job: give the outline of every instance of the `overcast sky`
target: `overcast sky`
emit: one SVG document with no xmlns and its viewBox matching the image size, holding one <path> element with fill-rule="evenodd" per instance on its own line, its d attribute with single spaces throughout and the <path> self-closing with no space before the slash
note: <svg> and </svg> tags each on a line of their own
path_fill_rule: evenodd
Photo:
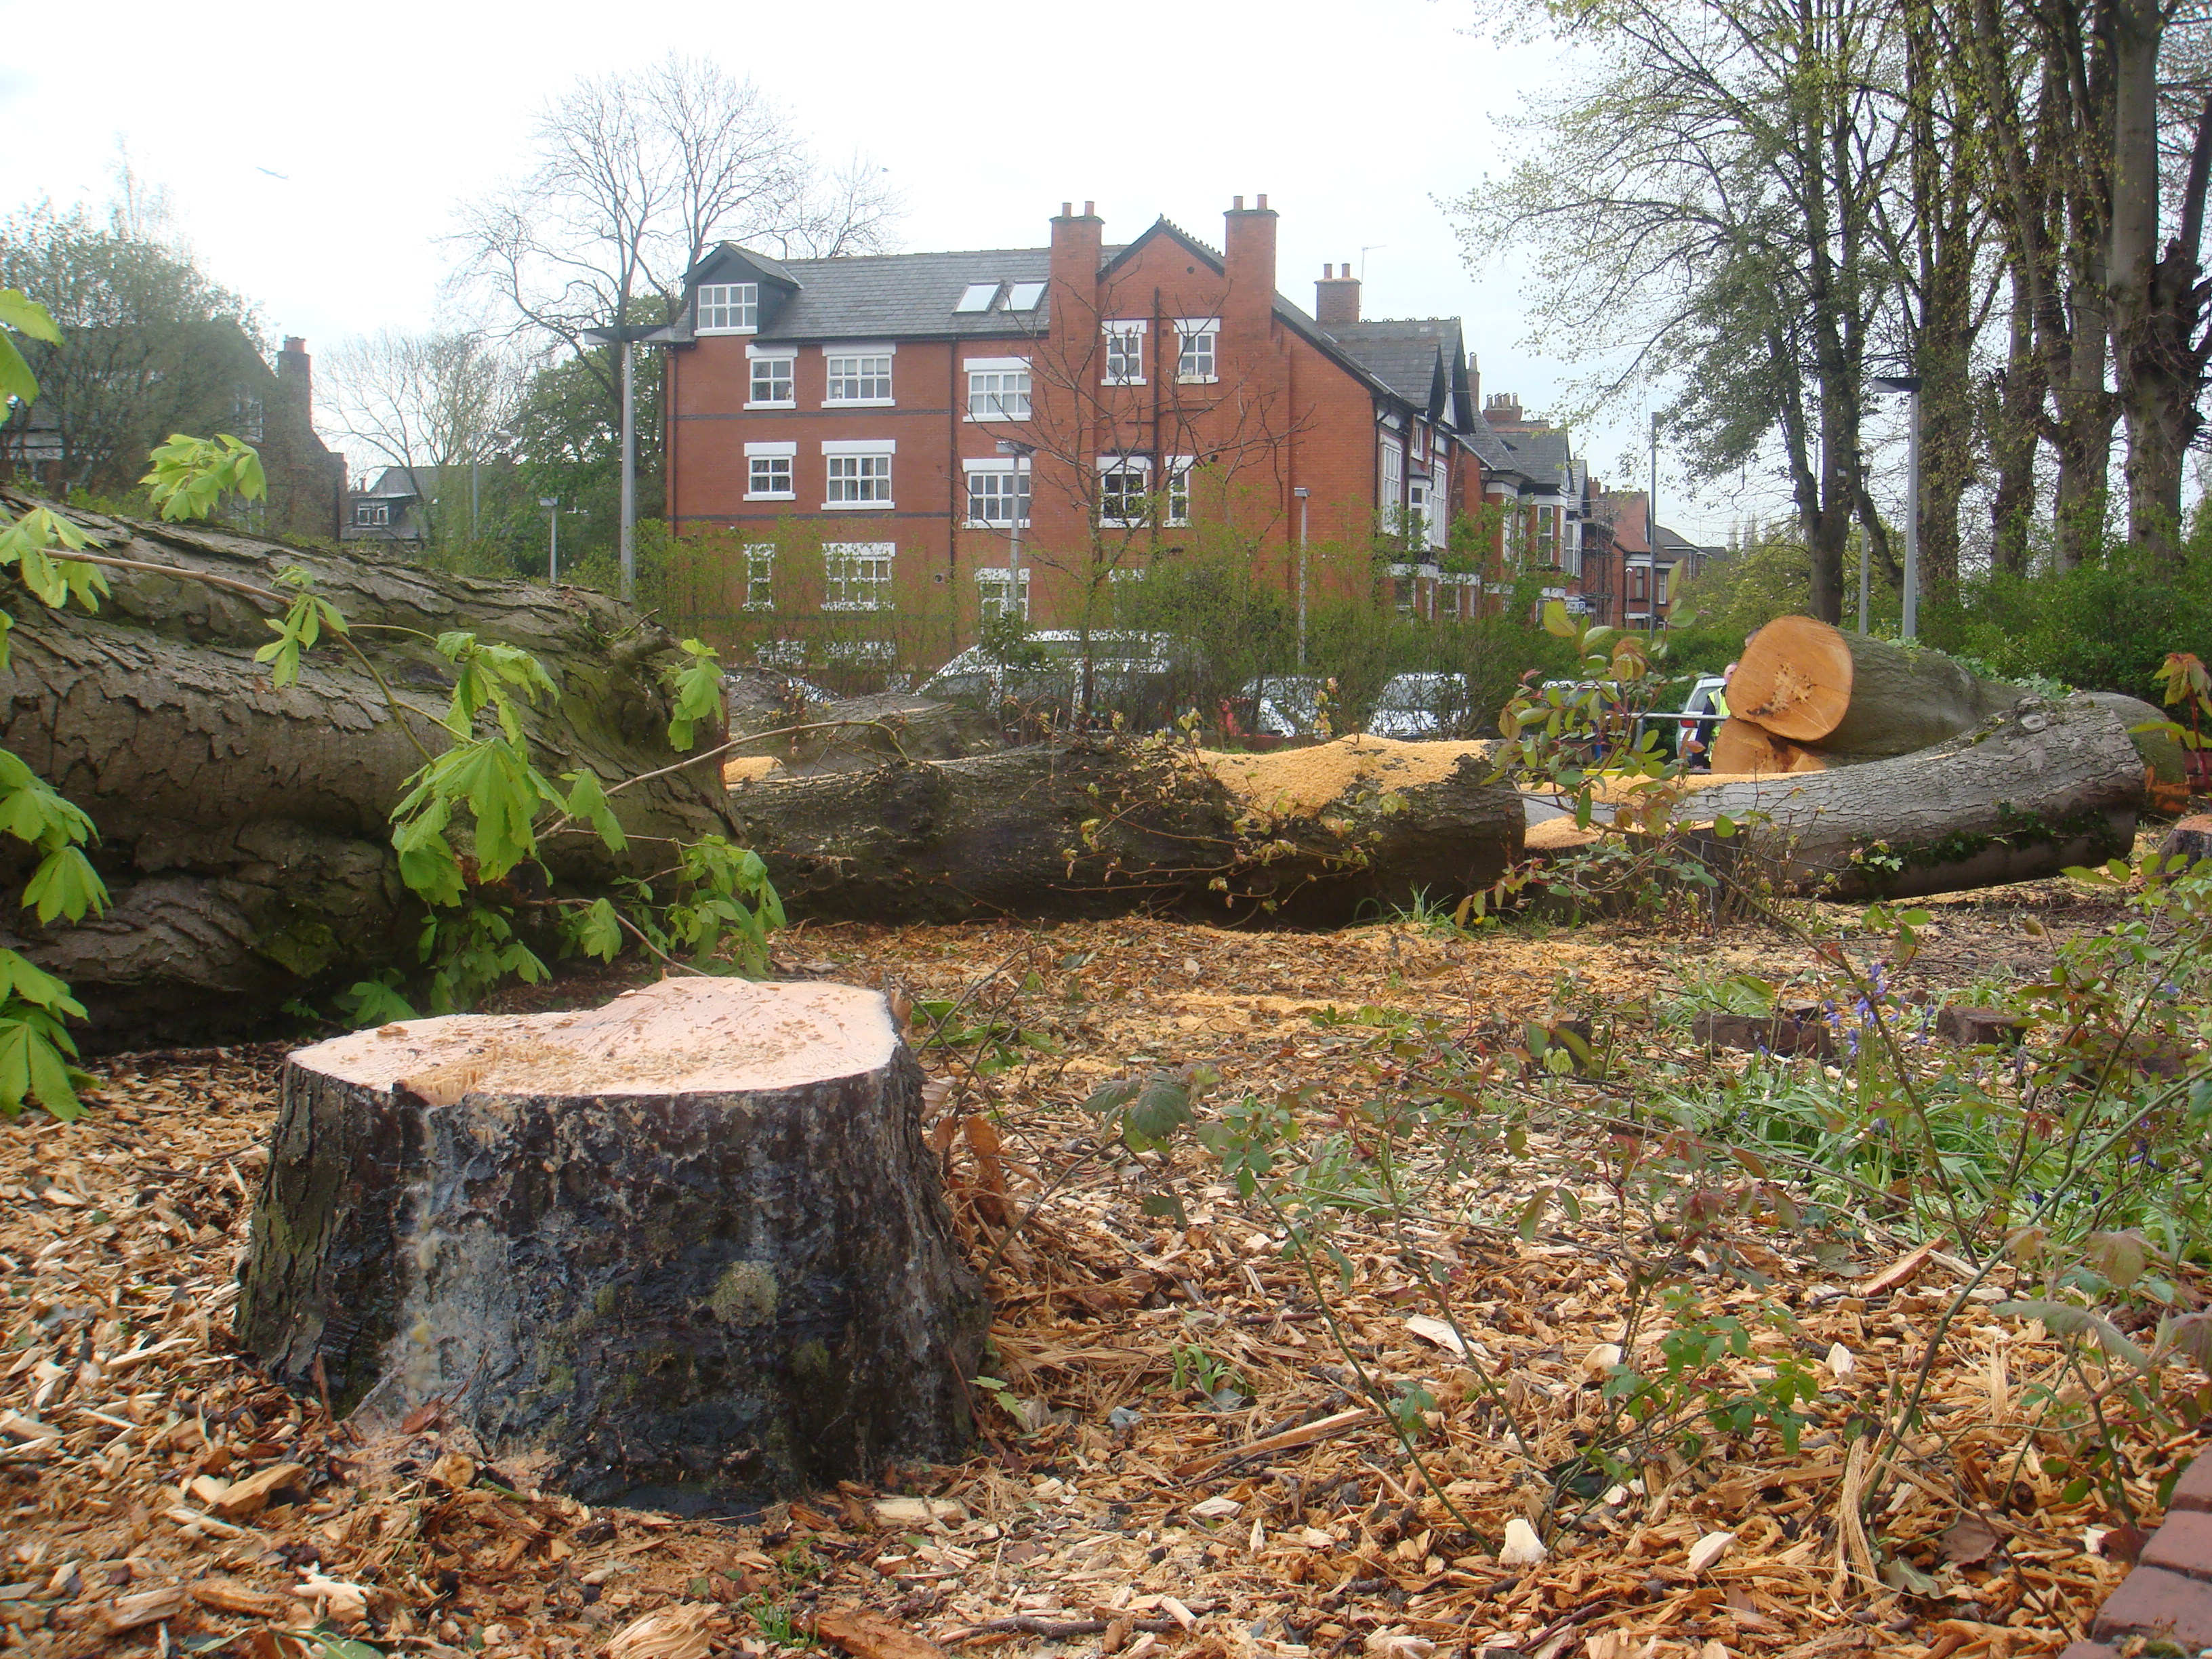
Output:
<svg viewBox="0 0 2212 1659">
<path fill-rule="evenodd" d="M 1217 246 L 1231 197 L 1266 192 L 1279 214 L 1279 285 L 1308 308 L 1323 262 L 1365 260 L 1365 315 L 1463 317 L 1487 392 L 1514 392 L 1542 412 L 1570 367 L 1533 352 L 1523 337 L 1516 270 L 1466 268 L 1437 198 L 1459 193 L 1498 163 L 1495 116 L 1511 113 L 1520 87 L 1569 71 L 1544 47 L 1504 48 L 1471 33 L 1459 0 L 1126 0 L 1103 11 L 866 0 L 752 7 L 669 0 L 633 12 L 556 0 L 525 6 L 469 0 L 394 0 L 358 9 L 241 0 L 200 15 L 140 0 L 100 0 L 86 8 L 0 0 L 12 61 L 0 70 L 0 204 L 107 200 L 118 153 L 173 196 L 178 224 L 215 277 L 258 302 L 271 335 L 303 334 L 313 349 L 378 327 L 422 328 L 434 313 L 453 204 L 523 167 L 534 112 L 580 75 L 649 62 L 672 47 L 708 55 L 771 92 L 824 156 L 871 155 L 906 200 L 896 245 L 906 250 L 1042 245 L 1060 201 L 1096 199 L 1110 241 L 1131 236 L 1163 213 Z M 1607 483 L 1642 484 L 1640 405 L 1575 436 Z M 1662 520 L 1717 540 L 1752 503 L 1716 491 L 1692 507 L 1662 459 Z"/>
</svg>

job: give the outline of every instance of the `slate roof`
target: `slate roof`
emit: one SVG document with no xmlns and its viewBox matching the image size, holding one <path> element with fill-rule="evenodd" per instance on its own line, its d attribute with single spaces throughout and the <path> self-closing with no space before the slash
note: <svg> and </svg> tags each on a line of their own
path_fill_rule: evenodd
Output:
<svg viewBox="0 0 2212 1659">
<path fill-rule="evenodd" d="M 1545 493 L 1572 495 L 1572 457 L 1566 433 L 1553 429 L 1532 432 L 1516 432 L 1498 434 L 1515 468 L 1526 475 Z"/>
<path fill-rule="evenodd" d="M 1425 410 L 1431 408 L 1438 378 L 1447 362 L 1455 362 L 1461 356 L 1461 326 L 1457 319 L 1378 319 L 1334 325 L 1322 330 L 1349 355 L 1404 399 Z"/>
<path fill-rule="evenodd" d="M 1050 247 L 855 256 L 781 261 L 728 242 L 707 255 L 689 276 L 692 284 L 721 279 L 732 266 L 749 265 L 768 282 L 784 285 L 779 303 L 763 295 L 763 323 L 755 338 L 762 343 L 1035 337 L 1048 325 L 1049 295 L 1031 312 L 956 313 L 953 308 L 968 285 L 988 282 L 1049 282 Z M 1328 331 L 1279 292 L 1273 307 L 1276 316 L 1370 386 L 1427 413 L 1435 412 L 1441 374 L 1444 418 L 1453 424 L 1455 392 L 1461 424 L 1480 419 L 1467 392 L 1458 319 L 1379 320 Z M 1102 247 L 1103 269 L 1109 269 L 1156 235 L 1173 236 L 1218 270 L 1223 254 L 1162 217 L 1131 243 Z M 653 337 L 665 343 L 692 341 L 692 310 L 688 305 L 682 318 Z"/>
</svg>

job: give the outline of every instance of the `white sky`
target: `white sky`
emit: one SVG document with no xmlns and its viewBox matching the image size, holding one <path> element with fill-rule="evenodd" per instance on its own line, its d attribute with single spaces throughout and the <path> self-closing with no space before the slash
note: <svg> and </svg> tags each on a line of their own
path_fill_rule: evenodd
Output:
<svg viewBox="0 0 2212 1659">
<path fill-rule="evenodd" d="M 380 326 L 424 327 L 435 308 L 453 204 L 524 165 L 533 112 L 578 76 L 653 60 L 673 46 L 712 56 L 781 100 L 824 156 L 871 155 L 906 198 L 897 245 L 906 250 L 1042 245 L 1060 201 L 1096 199 L 1110 241 L 1132 236 L 1162 212 L 1217 246 L 1231 197 L 1266 192 L 1279 213 L 1279 286 L 1308 308 L 1322 263 L 1365 258 L 1365 315 L 1463 317 L 1487 392 L 1514 392 L 1540 413 L 1570 368 L 1527 349 L 1515 270 L 1468 271 L 1435 197 L 1457 194 L 1498 163 L 1496 117 L 1511 113 L 1520 87 L 1566 71 L 1547 47 L 1503 47 L 1472 34 L 1458 0 L 1123 0 L 1104 11 L 858 0 L 764 6 L 665 0 L 634 13 L 558 0 L 524 6 L 480 0 L 391 0 L 366 9 L 238 0 L 202 15 L 141 0 L 0 0 L 11 62 L 0 69 L 0 210 L 49 194 L 58 203 L 106 201 L 120 146 L 144 179 L 170 190 L 179 226 L 215 277 L 259 303 L 270 334 L 304 334 L 313 350 Z M 1574 435 L 1601 480 L 1635 488 L 1644 482 L 1640 406 Z M 1691 505 L 1662 457 L 1661 519 L 1686 532 L 1719 540 L 1743 504 L 1720 492 Z"/>
</svg>

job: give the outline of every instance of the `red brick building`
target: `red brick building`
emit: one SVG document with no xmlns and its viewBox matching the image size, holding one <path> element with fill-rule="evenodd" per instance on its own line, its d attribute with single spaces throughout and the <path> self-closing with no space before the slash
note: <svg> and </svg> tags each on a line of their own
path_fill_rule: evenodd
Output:
<svg viewBox="0 0 2212 1659">
<path fill-rule="evenodd" d="M 1092 207 L 1063 204 L 1047 247 L 781 261 L 725 244 L 694 269 L 684 314 L 667 331 L 666 515 L 678 532 L 734 532 L 745 563 L 729 585 L 755 608 L 866 620 L 922 613 L 941 619 L 949 647 L 1006 599 L 1017 555 L 1029 616 L 1042 626 L 1106 620 L 1115 582 L 1139 577 L 1155 556 L 1194 545 L 1239 550 L 1287 588 L 1296 585 L 1299 543 L 1362 550 L 1362 558 L 1312 562 L 1310 592 L 1368 584 L 1376 538 L 1405 556 L 1395 566 L 1401 604 L 1437 612 L 1479 607 L 1480 578 L 1443 578 L 1452 522 L 1481 504 L 1480 417 L 1457 319 L 1363 322 L 1349 270 L 1325 269 L 1310 315 L 1276 291 L 1276 213 L 1262 197 L 1228 210 L 1218 252 L 1163 218 L 1127 245 L 1109 245 Z"/>
</svg>

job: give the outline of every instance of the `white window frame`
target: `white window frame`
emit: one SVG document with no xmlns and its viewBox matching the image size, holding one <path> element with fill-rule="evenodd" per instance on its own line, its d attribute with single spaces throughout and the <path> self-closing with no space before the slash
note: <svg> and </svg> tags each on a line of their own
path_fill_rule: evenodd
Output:
<svg viewBox="0 0 2212 1659">
<path fill-rule="evenodd" d="M 695 303 L 695 333 L 699 336 L 753 333 L 757 331 L 760 285 L 757 283 L 702 284 L 697 290 Z M 709 313 L 715 315 L 718 320 L 708 322 Z"/>
<path fill-rule="evenodd" d="M 1432 477 L 1430 488 L 1428 534 L 1430 547 L 1441 550 L 1449 546 L 1449 464 L 1439 456 L 1431 460 Z"/>
<path fill-rule="evenodd" d="M 1033 469 L 1029 457 L 969 458 L 963 460 L 963 475 L 968 480 L 964 527 L 975 529 L 1005 530 L 1012 527 L 1006 520 L 975 518 L 973 511 L 975 497 L 972 480 L 978 475 L 1018 477 L 1021 483 L 1012 494 L 1027 510 L 1021 514 L 1020 527 L 1029 528 L 1033 505 Z"/>
<path fill-rule="evenodd" d="M 1401 534 L 1405 501 L 1404 450 L 1402 445 L 1389 437 L 1381 440 L 1380 456 L 1380 507 L 1383 514 L 1386 534 Z"/>
<path fill-rule="evenodd" d="M 776 544 L 769 543 L 747 544 L 742 549 L 745 564 L 744 610 L 754 611 L 775 610 L 774 569 Z"/>
<path fill-rule="evenodd" d="M 1164 527 L 1188 527 L 1191 522 L 1192 496 L 1192 477 L 1198 459 L 1192 456 L 1174 456 L 1168 459 L 1162 523 Z"/>
<path fill-rule="evenodd" d="M 1219 318 L 1180 319 L 1176 322 L 1177 353 L 1176 379 L 1179 384 L 1213 384 L 1218 381 Z M 1194 349 L 1202 343 L 1204 369 L 1185 367 L 1193 361 Z"/>
<path fill-rule="evenodd" d="M 1102 383 L 1109 386 L 1142 386 L 1147 383 L 1145 374 L 1146 349 L 1149 325 L 1146 319 L 1111 320 L 1102 325 L 1102 335 L 1105 343 Z M 1133 374 L 1127 372 L 1127 364 L 1133 355 L 1137 369 Z M 1118 356 L 1124 366 L 1118 373 L 1114 366 Z"/>
<path fill-rule="evenodd" d="M 1025 357 L 967 358 L 962 366 L 968 380 L 968 408 L 966 418 L 972 422 L 1030 420 L 1033 392 L 1030 360 Z M 1012 395 L 1003 385 L 990 392 L 979 392 L 978 379 L 988 375 L 1003 381 L 1008 376 L 1018 374 L 1021 380 L 1018 412 L 1004 407 L 978 409 L 979 396 L 1002 405 Z"/>
<path fill-rule="evenodd" d="M 881 611 L 893 609 L 892 586 L 895 572 L 896 544 L 891 542 L 842 542 L 823 544 L 824 611 Z M 851 561 L 841 569 L 839 561 Z"/>
<path fill-rule="evenodd" d="M 1149 523 L 1149 516 L 1141 515 L 1133 519 L 1122 516 L 1109 516 L 1107 511 L 1107 491 L 1104 479 L 1110 475 L 1134 471 L 1145 480 L 1139 494 L 1148 504 L 1151 490 L 1152 459 L 1146 455 L 1102 455 L 1097 459 L 1101 479 L 1099 502 L 1099 522 L 1102 526 L 1124 528 L 1143 527 Z M 1118 492 L 1126 507 L 1127 492 L 1125 489 Z"/>
<path fill-rule="evenodd" d="M 893 496 L 895 440 L 824 440 L 820 445 L 824 461 L 824 498 L 822 511 L 831 512 L 893 510 L 896 505 Z M 848 460 L 864 463 L 852 469 L 849 483 L 864 487 L 879 479 L 884 494 L 879 496 L 864 495 L 850 499 L 836 499 L 834 487 L 847 481 L 840 464 Z M 880 471 L 864 465 L 871 460 L 881 461 Z"/>
<path fill-rule="evenodd" d="M 1005 612 L 1008 603 L 1008 591 L 1012 585 L 1008 567 L 980 567 L 974 572 L 978 588 L 979 621 L 987 621 Z M 1019 615 L 1026 622 L 1030 615 L 1032 568 L 1025 564 L 1019 572 Z"/>
<path fill-rule="evenodd" d="M 356 527 L 388 527 L 390 521 L 390 503 L 376 502 L 356 503 L 354 523 Z"/>
<path fill-rule="evenodd" d="M 746 443 L 744 447 L 748 470 L 748 489 L 744 499 L 750 501 L 795 500 L 795 461 L 797 445 L 795 441 L 758 441 Z M 787 487 L 781 490 L 757 489 L 757 480 L 760 475 L 755 465 L 757 461 L 784 459 L 787 464 L 783 470 Z"/>
<path fill-rule="evenodd" d="M 749 363 L 748 400 L 744 408 L 750 410 L 796 408 L 796 350 L 789 348 L 767 348 L 749 344 L 747 350 Z M 781 366 L 787 387 L 785 398 L 762 399 L 752 395 L 758 388 L 757 377 L 763 363 Z"/>
<path fill-rule="evenodd" d="M 895 362 L 896 345 L 888 343 L 823 347 L 825 374 L 823 408 L 889 407 L 895 403 Z M 836 397 L 836 386 L 840 378 L 863 380 L 877 378 L 866 371 L 857 369 L 842 377 L 836 367 L 841 362 L 865 363 L 879 358 L 884 362 L 880 378 L 886 390 L 883 394 L 859 397 Z"/>
</svg>

